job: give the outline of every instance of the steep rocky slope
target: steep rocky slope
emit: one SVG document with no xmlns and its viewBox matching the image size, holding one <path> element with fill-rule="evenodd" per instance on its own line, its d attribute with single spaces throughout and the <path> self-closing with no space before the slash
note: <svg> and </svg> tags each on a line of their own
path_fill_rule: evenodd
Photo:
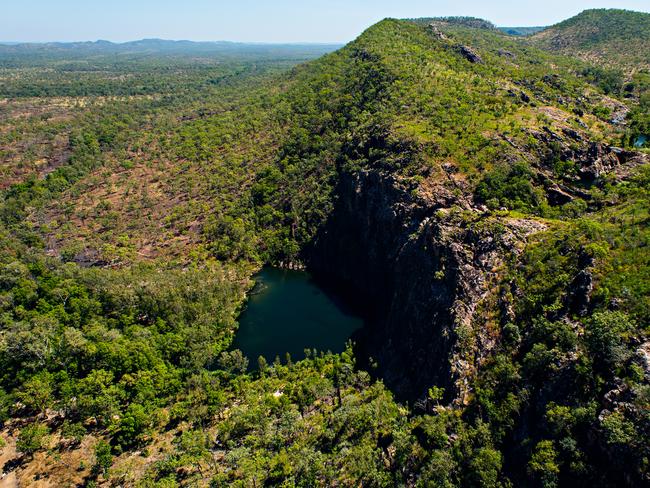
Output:
<svg viewBox="0 0 650 488">
<path fill-rule="evenodd" d="M 545 224 L 534 219 L 520 218 L 497 219 L 477 209 L 459 207 L 457 199 L 450 194 L 444 199 L 445 190 L 436 192 L 436 200 L 413 198 L 409 188 L 389 174 L 373 171 L 363 171 L 354 175 L 344 175 L 339 184 L 339 203 L 317 241 L 309 265 L 329 281 L 348 287 L 350 295 L 365 301 L 372 312 L 368 328 L 359 339 L 366 355 L 370 355 L 379 362 L 381 375 L 398 396 L 412 399 L 423 398 L 431 384 L 446 388 L 448 400 L 464 402 L 469 394 L 469 379 L 483 360 L 491 354 L 499 335 L 481 312 L 498 302 L 499 271 L 504 267 L 504 257 L 520 251 L 527 235 L 545 228 Z"/>
<path fill-rule="evenodd" d="M 525 307 L 530 289 L 515 278 L 527 252 L 546 236 L 566 232 L 582 214 L 599 221 L 599 212 L 610 205 L 599 196 L 607 184 L 624 185 L 650 162 L 647 154 L 614 146 L 607 139 L 623 121 L 614 116 L 596 132 L 584 122 L 583 99 L 572 94 L 568 80 L 582 69 L 580 65 L 543 74 L 538 80 L 563 94 L 556 97 L 545 94 L 530 77 L 520 81 L 512 70 L 508 81 L 499 78 L 506 66 L 520 64 L 523 56 L 511 42 L 483 29 L 470 31 L 451 23 L 438 21 L 427 24 L 419 31 L 430 36 L 426 44 L 449 50 L 458 56 L 453 72 L 459 77 L 489 64 L 492 86 L 488 90 L 493 96 L 510 83 L 533 90 L 516 93 L 512 88 L 507 91 L 521 106 L 514 120 L 523 121 L 513 136 L 502 130 L 473 129 L 486 137 L 485 145 L 499 148 L 497 157 L 482 159 L 480 153 L 463 161 L 463 146 L 450 154 L 422 134 L 431 134 L 419 126 L 418 139 L 400 137 L 397 128 L 412 123 L 413 98 L 399 98 L 400 108 L 392 129 L 379 129 L 368 141 L 354 141 L 342 149 L 333 210 L 306 257 L 310 266 L 330 281 L 346 287 L 350 296 L 363 300 L 371 311 L 371 324 L 360 338 L 362 352 L 371 357 L 368 366 L 378 363 L 376 371 L 399 397 L 424 400 L 431 385 L 444 388 L 446 401 L 471 406 L 475 401 L 483 377 L 492 375 L 493 360 L 505 351 L 530 362 L 530 341 L 541 340 L 523 331 L 542 320 L 565 322 L 583 334 L 593 312 L 611 307 L 603 299 L 604 275 L 613 263 L 609 258 L 592 256 L 590 238 L 576 229 L 579 244 L 568 253 L 574 263 L 556 271 L 564 273 L 554 292 L 542 286 L 538 293 L 558 295 L 552 311 Z M 540 373 L 548 384 L 527 389 L 532 398 L 523 402 L 509 453 L 513 477 L 519 478 L 517 444 L 542 434 L 534 419 L 543 417 L 549 405 L 572 403 L 574 395 L 568 385 L 580 381 L 573 370 L 580 355 L 570 351 L 554 377 Z M 639 387 L 621 404 L 603 403 L 598 417 L 603 421 L 614 413 L 643 424 L 643 388 Z M 624 471 L 639 469 L 645 454 L 633 455 L 634 445 L 647 454 L 645 440 L 620 451 L 619 472 L 614 478 L 629 483 L 641 482 L 641 478 Z M 525 164 L 522 175 L 527 180 L 500 191 L 490 175 L 501 167 L 497 159 L 514 166 Z M 603 431 L 590 427 L 589 455 L 596 458 L 609 456 Z M 415 64 L 408 72 L 412 82 L 424 87 L 440 68 Z M 626 112 L 624 103 L 593 93 L 587 105 L 593 110 L 601 104 Z M 642 323 L 647 315 L 647 294 L 638 288 L 639 295 L 626 304 L 640 312 Z M 515 348 L 506 345 L 510 326 L 523 332 L 523 342 Z M 479 82 L 458 93 L 459 100 L 485 89 Z M 364 57 L 392 64 L 385 50 L 375 56 L 370 47 Z M 452 89 L 454 75 L 448 72 L 441 92 Z M 643 256 L 642 238 L 627 252 Z M 544 114 L 532 123 L 521 112 Z M 622 379 L 614 377 L 601 394 L 618 385 Z M 388 24 L 383 27 L 408 30 L 406 25 Z M 499 209 L 519 209 L 521 213 L 499 213 Z M 639 328 L 634 343 L 644 340 Z M 409 177 L 409 167 L 419 178 Z M 607 252 L 619 253 L 616 245 Z M 453 113 L 454 103 L 446 106 Z"/>
<path fill-rule="evenodd" d="M 417 143 L 407 138 L 398 142 L 381 139 L 395 137 L 395 128 L 379 135 L 370 148 L 344 147 L 340 160 L 360 160 L 364 162 L 352 172 L 344 168 L 338 173 L 334 208 L 307 255 L 309 265 L 329 280 L 344 284 L 352 294 L 371 304 L 374 326 L 366 335 L 368 352 L 380 362 L 385 380 L 400 394 L 413 397 L 423 396 L 432 383 L 447 388 L 448 398 L 461 400 L 468 395 L 467 381 L 498 342 L 497 327 L 486 318 L 496 306 L 506 310 L 512 306 L 500 296 L 499 283 L 507 261 L 522 250 L 529 235 L 556 225 L 553 221 L 542 218 L 591 200 L 607 174 L 618 179 L 629 177 L 637 166 L 648 163 L 646 155 L 600 143 L 584 130 L 588 126 L 563 106 L 554 107 L 543 93 L 522 96 L 499 87 L 516 80 L 499 79 L 499 71 L 517 62 L 498 59 L 488 61 L 494 77 L 491 88 L 470 87 L 457 100 L 485 88 L 498 97 L 499 91 L 515 100 L 512 119 L 525 119 L 521 112 L 543 114 L 545 118 L 522 124 L 513 136 L 476 127 L 477 133 L 486 134 L 483 144 L 499 149 L 497 159 L 528 164 L 535 202 L 528 209 L 532 216 L 497 216 L 493 210 L 517 203 L 490 202 L 492 211 L 485 205 L 488 198 L 475 191 L 478 167 L 500 163 L 491 158 L 469 157 L 464 167 L 460 161 L 465 149 L 461 144 L 458 151 L 445 156 L 431 141 Z M 510 42 L 490 32 L 468 31 L 441 22 L 421 28 L 429 47 L 456 50 L 456 76 L 461 77 L 477 63 L 461 60 L 465 55 L 458 47 L 492 38 L 492 52 L 498 55 Z M 408 125 L 411 106 L 401 106 L 395 126 Z M 412 65 L 409 76 L 427 73 L 442 61 L 438 56 L 430 67 Z M 570 175 L 556 168 L 559 161 L 570 161 L 573 168 Z M 490 59 L 491 51 L 466 46 L 483 59 Z M 417 179 L 403 175 L 409 164 L 418 175 Z M 371 152 L 378 149 L 389 154 L 385 160 Z M 452 74 L 445 81 L 447 90 L 454 86 Z M 411 81 L 425 85 L 428 81 L 425 77 Z M 397 165 L 391 161 L 398 153 L 402 163 Z M 409 29 L 396 23 L 388 28 Z M 620 103 L 604 99 L 600 103 Z M 554 77 L 571 75 L 566 71 Z M 387 58 L 385 49 L 378 55 Z"/>
</svg>

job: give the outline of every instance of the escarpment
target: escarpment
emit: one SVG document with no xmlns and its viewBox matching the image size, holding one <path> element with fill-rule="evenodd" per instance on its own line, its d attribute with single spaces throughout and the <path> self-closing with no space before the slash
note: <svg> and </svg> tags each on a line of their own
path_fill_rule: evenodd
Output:
<svg viewBox="0 0 650 488">
<path fill-rule="evenodd" d="M 372 166 L 354 171 L 341 169 L 334 192 L 334 208 L 306 254 L 309 269 L 363 305 L 368 317 L 368 327 L 357 337 L 362 355 L 398 397 L 411 400 L 424 399 L 432 385 L 444 388 L 446 402 L 462 405 L 471 399 L 473 378 L 502 341 L 502 329 L 507 323 L 522 319 L 516 316 L 513 296 L 523 293 L 506 278 L 531 236 L 548 229 L 547 223 L 533 214 L 519 215 L 487 208 L 462 178 L 455 178 L 456 167 L 445 163 L 438 171 L 421 169 L 422 179 L 417 184 L 385 164 L 376 161 Z M 530 162 L 530 176 L 552 209 L 580 199 L 586 207 L 592 203 L 592 191 L 599 191 L 606 178 L 624 182 L 637 166 L 647 163 L 647 155 L 591 141 L 579 133 L 559 134 L 548 131 L 534 132 L 535 144 L 517 148 L 509 156 Z M 592 258 L 584 255 L 572 277 L 571 290 L 554 316 L 560 320 L 575 312 L 584 317 L 590 309 L 590 295 L 593 291 Z M 575 175 L 556 175 L 552 164 L 560 159 L 576 161 Z"/>
<path fill-rule="evenodd" d="M 498 340 L 500 323 L 491 323 L 479 310 L 503 305 L 499 277 L 505 260 L 520 249 L 527 235 L 545 228 L 543 224 L 532 219 L 510 219 L 500 222 L 492 215 L 475 208 L 462 208 L 465 199 L 453 195 L 444 185 L 439 185 L 434 197 L 420 197 L 409 185 L 385 170 L 363 170 L 357 173 L 340 175 L 334 211 L 321 231 L 309 256 L 310 267 L 315 273 L 345 289 L 354 296 L 362 298 L 370 312 L 369 325 L 360 340 L 365 353 L 378 363 L 377 371 L 398 396 L 413 399 L 424 397 L 432 384 L 445 388 L 447 401 L 464 402 L 468 394 L 469 379 L 479 364 L 488 356 Z"/>
</svg>

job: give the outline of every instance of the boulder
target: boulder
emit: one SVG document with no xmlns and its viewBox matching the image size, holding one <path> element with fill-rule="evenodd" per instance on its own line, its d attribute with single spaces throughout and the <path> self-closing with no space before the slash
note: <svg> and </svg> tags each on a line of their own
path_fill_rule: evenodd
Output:
<svg viewBox="0 0 650 488">
<path fill-rule="evenodd" d="M 469 61 L 473 63 L 482 63 L 483 61 L 479 54 L 471 47 L 461 45 L 459 48 L 460 53 Z"/>
</svg>

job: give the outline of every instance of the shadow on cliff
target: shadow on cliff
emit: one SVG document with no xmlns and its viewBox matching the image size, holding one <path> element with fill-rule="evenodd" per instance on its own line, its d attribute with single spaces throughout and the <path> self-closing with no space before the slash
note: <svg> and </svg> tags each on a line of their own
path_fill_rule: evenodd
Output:
<svg viewBox="0 0 650 488">
<path fill-rule="evenodd" d="M 305 250 L 305 258 L 314 277 L 325 290 L 344 299 L 347 305 L 364 318 L 366 325 L 353 338 L 360 367 L 381 378 L 400 401 L 412 401 L 425 396 L 429 386 L 436 385 L 446 388 L 448 400 L 455 398 L 449 357 L 455 340 L 449 332 L 452 322 L 450 311 L 454 298 L 454 267 L 447 248 L 431 246 L 433 229 L 422 231 L 421 224 L 434 210 L 415 204 L 410 194 L 389 172 L 362 170 L 357 172 L 341 174 L 336 190 L 335 208 L 310 248 Z M 445 272 L 440 273 L 445 261 L 448 265 Z"/>
</svg>

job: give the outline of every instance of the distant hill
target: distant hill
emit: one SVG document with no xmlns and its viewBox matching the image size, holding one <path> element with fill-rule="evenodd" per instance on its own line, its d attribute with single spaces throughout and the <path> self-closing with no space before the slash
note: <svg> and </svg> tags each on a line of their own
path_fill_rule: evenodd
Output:
<svg viewBox="0 0 650 488">
<path fill-rule="evenodd" d="M 449 17 L 429 17 L 410 19 L 404 19 L 419 24 L 429 24 L 433 22 L 442 22 L 453 25 L 488 30 L 496 30 L 497 28 L 493 23 L 487 20 L 475 17 L 461 16 L 453 16 Z"/>
<path fill-rule="evenodd" d="M 222 41 L 206 41 L 172 40 L 153 38 L 118 43 L 105 40 L 66 42 L 45 42 L 41 43 L 31 42 L 0 42 L 0 49 L 4 50 L 21 51 L 56 49 L 72 51 L 73 50 L 83 50 L 87 53 L 93 51 L 110 51 L 131 52 L 149 50 L 160 52 L 164 51 L 173 52 L 188 50 L 217 51 L 246 50 L 266 50 L 270 49 L 303 47 L 318 48 L 325 46 L 329 48 L 342 46 L 340 44 L 330 43 L 253 43 Z"/>
<path fill-rule="evenodd" d="M 547 28 L 543 26 L 523 27 L 498 27 L 490 21 L 481 18 L 462 16 L 453 16 L 449 17 L 429 17 L 410 19 L 405 19 L 418 24 L 427 24 L 441 22 L 452 25 L 487 30 L 498 30 L 509 35 L 518 36 L 530 36 Z"/>
<path fill-rule="evenodd" d="M 531 27 L 498 27 L 498 29 L 505 33 L 509 35 L 518 36 L 529 36 L 548 28 L 543 26 L 533 26 Z"/>
<path fill-rule="evenodd" d="M 650 68 L 650 14 L 646 13 L 615 9 L 596 9 L 585 11 L 574 17 L 546 29 L 532 36 L 531 39 L 537 46 L 557 52 L 570 55 L 576 55 L 586 60 L 602 62 L 608 65 L 614 65 L 638 68 Z"/>
</svg>

